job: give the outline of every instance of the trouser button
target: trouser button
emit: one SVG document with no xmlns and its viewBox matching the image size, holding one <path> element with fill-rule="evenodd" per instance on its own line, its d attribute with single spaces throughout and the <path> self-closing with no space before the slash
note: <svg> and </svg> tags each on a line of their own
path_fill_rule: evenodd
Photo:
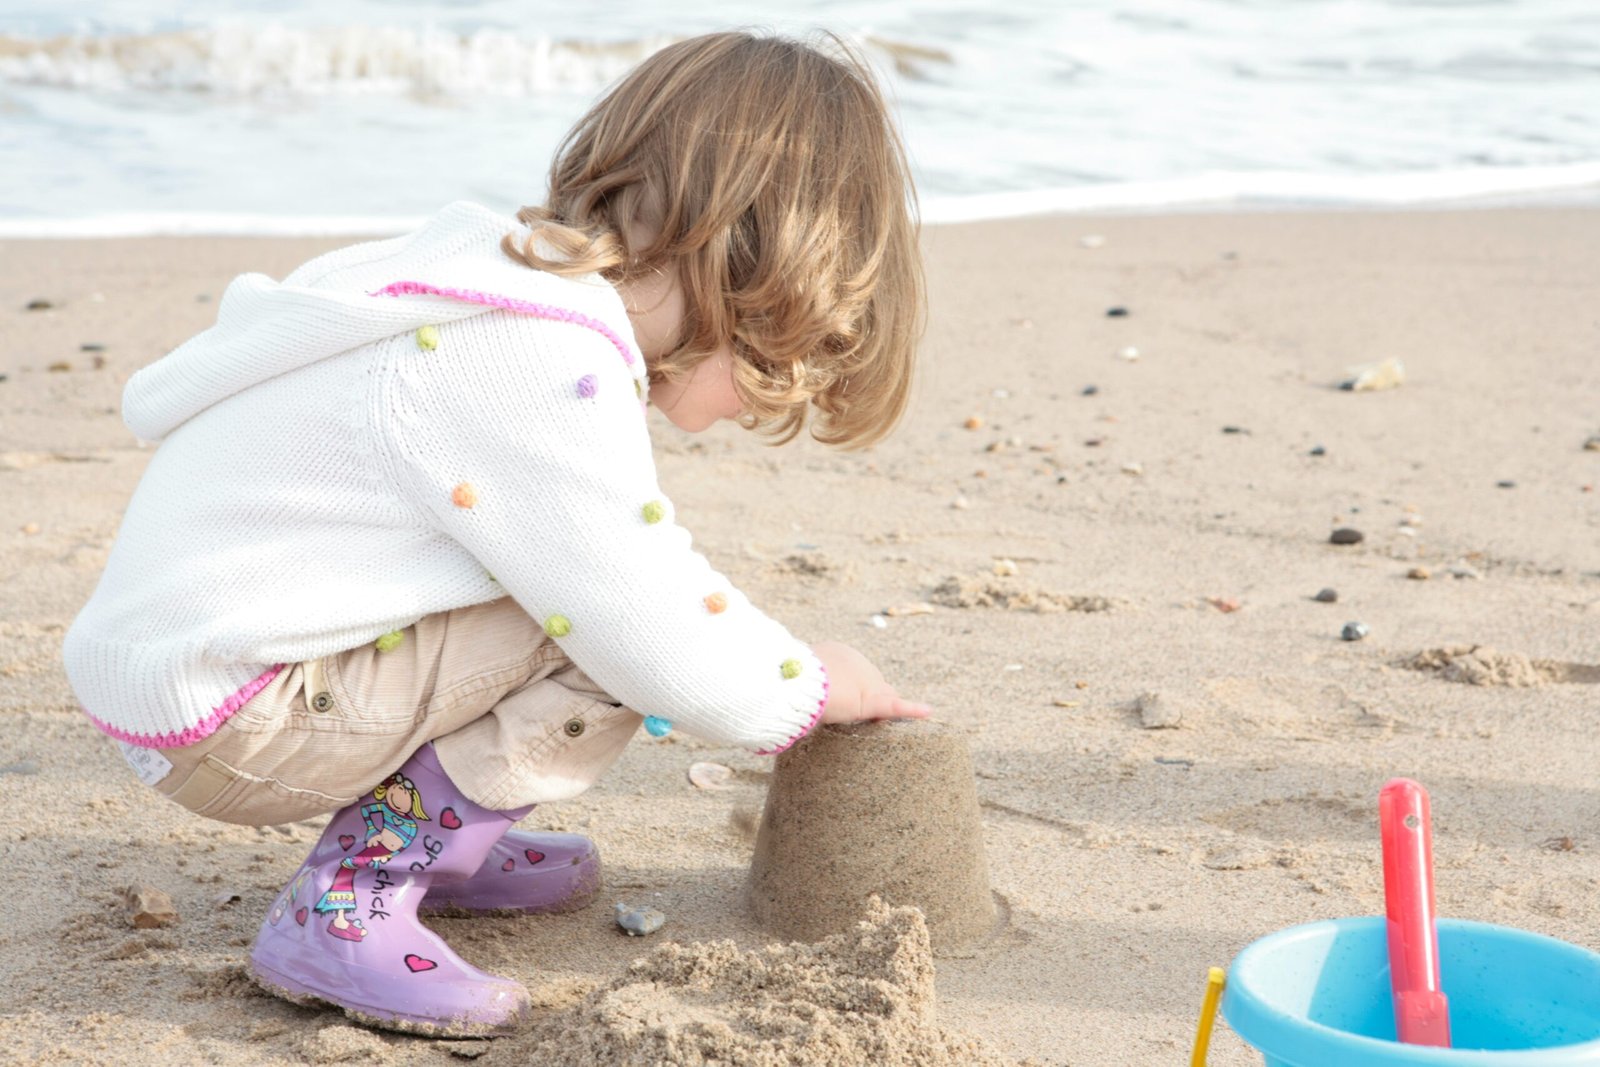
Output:
<svg viewBox="0 0 1600 1067">
<path fill-rule="evenodd" d="M 313 698 L 311 702 L 312 708 L 318 712 L 326 712 L 332 708 L 334 703 L 333 699 L 328 692 L 319 692 Z"/>
</svg>

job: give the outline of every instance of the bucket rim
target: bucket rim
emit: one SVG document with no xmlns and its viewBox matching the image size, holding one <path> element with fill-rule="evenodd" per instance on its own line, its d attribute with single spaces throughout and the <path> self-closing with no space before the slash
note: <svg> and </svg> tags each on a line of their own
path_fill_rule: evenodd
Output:
<svg viewBox="0 0 1600 1067">
<path fill-rule="evenodd" d="M 1271 1005 L 1246 984 L 1234 980 L 1242 965 L 1247 971 L 1256 954 L 1268 951 L 1274 944 L 1335 930 L 1360 930 L 1371 927 L 1382 928 L 1386 921 L 1384 916 L 1364 916 L 1320 920 L 1283 928 L 1249 943 L 1233 958 L 1221 1011 L 1230 1028 L 1258 1052 L 1293 1067 L 1294 1061 L 1283 1056 L 1283 1049 L 1305 1041 L 1308 1032 L 1331 1053 L 1350 1057 L 1349 1062 L 1435 1067 L 1591 1067 L 1600 1061 L 1600 1038 L 1571 1044 L 1532 1049 L 1449 1049 L 1404 1045 L 1330 1027 L 1304 1017 L 1292 1015 Z M 1600 953 L 1560 939 L 1519 928 L 1464 919 L 1437 919 L 1439 930 L 1457 934 L 1474 934 L 1539 942 L 1554 950 L 1600 962 Z M 1277 1049 L 1256 1043 L 1258 1038 L 1269 1042 L 1286 1038 Z"/>
</svg>

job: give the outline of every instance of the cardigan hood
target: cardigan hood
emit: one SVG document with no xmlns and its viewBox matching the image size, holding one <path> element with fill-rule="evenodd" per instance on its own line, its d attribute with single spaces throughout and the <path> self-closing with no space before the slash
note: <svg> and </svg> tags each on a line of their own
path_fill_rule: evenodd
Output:
<svg viewBox="0 0 1600 1067">
<path fill-rule="evenodd" d="M 418 230 L 404 237 L 353 246 L 315 258 L 278 282 L 258 272 L 241 275 L 229 285 L 219 305 L 217 323 L 130 377 L 123 393 L 123 419 L 140 440 L 158 442 L 208 408 L 263 381 L 384 338 L 485 313 L 493 308 L 467 302 L 385 298 L 383 288 L 403 281 L 501 294 L 536 302 L 556 279 L 511 260 L 499 247 L 505 234 L 528 232 L 518 221 L 467 201 L 448 205 Z"/>
</svg>

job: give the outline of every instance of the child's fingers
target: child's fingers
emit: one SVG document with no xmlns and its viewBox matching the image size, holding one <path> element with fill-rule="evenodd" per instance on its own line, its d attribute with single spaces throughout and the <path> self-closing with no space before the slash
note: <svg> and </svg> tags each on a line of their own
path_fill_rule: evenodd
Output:
<svg viewBox="0 0 1600 1067">
<path fill-rule="evenodd" d="M 898 717 L 926 719 L 930 717 L 933 710 L 931 706 L 925 703 L 908 701 L 896 697 L 895 704 L 895 711 Z"/>
<path fill-rule="evenodd" d="M 883 699 L 874 701 L 870 706 L 863 709 L 863 718 L 872 720 L 887 719 L 925 719 L 930 717 L 932 712 L 931 706 L 923 703 L 908 701 L 891 695 Z"/>
</svg>

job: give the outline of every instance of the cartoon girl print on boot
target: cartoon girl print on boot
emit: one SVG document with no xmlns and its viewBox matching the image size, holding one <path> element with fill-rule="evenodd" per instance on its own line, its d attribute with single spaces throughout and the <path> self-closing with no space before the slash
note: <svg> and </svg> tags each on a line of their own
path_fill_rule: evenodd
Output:
<svg viewBox="0 0 1600 1067">
<path fill-rule="evenodd" d="M 354 857 L 348 856 L 341 860 L 332 883 L 314 907 L 315 912 L 333 914 L 327 932 L 342 939 L 359 942 L 366 936 L 367 930 L 360 919 L 351 919 L 348 914 L 358 907 L 354 884 L 355 874 L 362 866 L 378 871 L 413 842 L 418 829 L 418 820 L 431 821 L 422 805 L 422 799 L 413 782 L 398 771 L 372 790 L 374 803 L 362 806 L 361 814 L 368 827 L 364 849 Z"/>
</svg>

